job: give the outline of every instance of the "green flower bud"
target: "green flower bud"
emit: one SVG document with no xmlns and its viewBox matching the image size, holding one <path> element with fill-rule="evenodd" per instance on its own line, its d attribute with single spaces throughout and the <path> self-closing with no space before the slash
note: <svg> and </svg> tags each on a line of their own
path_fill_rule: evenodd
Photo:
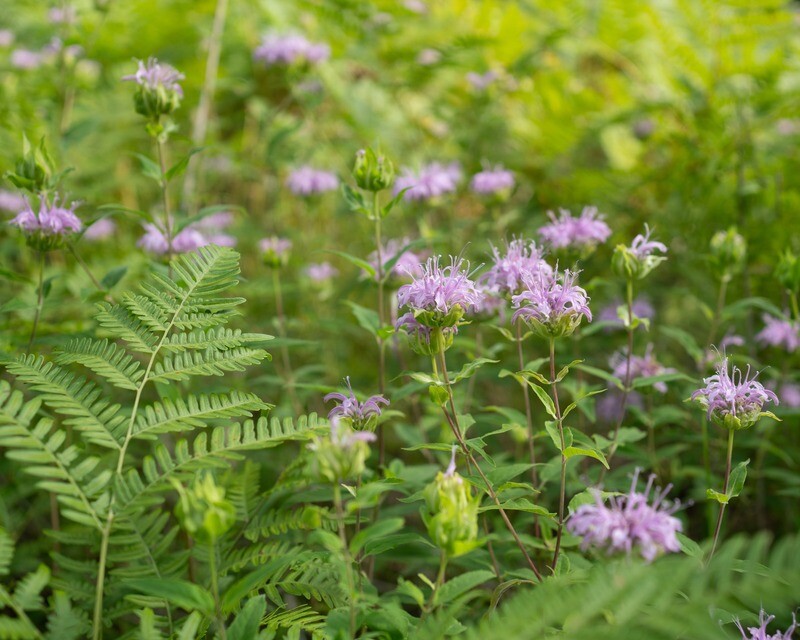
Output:
<svg viewBox="0 0 800 640">
<path fill-rule="evenodd" d="M 174 486 L 178 490 L 180 498 L 176 508 L 176 515 L 183 528 L 194 538 L 199 541 L 212 543 L 226 533 L 233 525 L 236 519 L 234 506 L 225 499 L 225 492 L 224 488 L 217 486 L 212 473 L 205 473 L 195 480 L 191 487 L 187 489 L 175 481 Z"/>
<path fill-rule="evenodd" d="M 362 189 L 367 191 L 376 192 L 390 188 L 394 182 L 395 170 L 392 162 L 384 156 L 376 154 L 372 149 L 368 148 L 357 152 L 352 174 L 357 185 Z"/>
<path fill-rule="evenodd" d="M 368 443 L 376 439 L 375 433 L 367 431 L 354 431 L 346 422 L 334 417 L 331 421 L 331 428 L 330 435 L 322 438 L 315 437 L 309 448 L 314 454 L 311 464 L 311 475 L 318 480 L 334 483 L 338 483 L 344 480 L 360 476 L 364 470 L 366 460 L 370 452 Z"/>
<path fill-rule="evenodd" d="M 450 558 L 462 555 L 481 545 L 478 539 L 478 510 L 480 502 L 480 496 L 472 496 L 469 485 L 455 470 L 454 459 L 445 473 L 439 472 L 433 482 L 427 486 L 423 493 L 425 501 L 421 514 L 431 540 Z"/>
<path fill-rule="evenodd" d="M 46 148 L 43 137 L 38 147 L 32 147 L 26 136 L 23 134 L 23 154 L 15 164 L 15 171 L 6 173 L 5 177 L 18 188 L 38 194 L 53 187 L 57 181 L 53 176 L 54 172 L 53 162 Z"/>
<path fill-rule="evenodd" d="M 713 263 L 718 273 L 724 278 L 729 278 L 743 268 L 746 256 L 747 248 L 746 240 L 739 234 L 735 226 L 725 231 L 718 231 L 711 239 L 710 246 Z"/>
<path fill-rule="evenodd" d="M 800 259 L 791 250 L 787 249 L 781 256 L 775 270 L 775 276 L 783 287 L 793 292 L 800 291 Z"/>
</svg>

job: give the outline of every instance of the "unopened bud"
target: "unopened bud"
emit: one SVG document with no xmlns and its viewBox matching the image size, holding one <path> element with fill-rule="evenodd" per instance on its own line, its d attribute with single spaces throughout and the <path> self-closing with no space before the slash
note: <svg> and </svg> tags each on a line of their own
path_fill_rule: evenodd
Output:
<svg viewBox="0 0 800 640">
<path fill-rule="evenodd" d="M 726 231 L 721 231 L 716 233 L 712 238 L 710 244 L 711 253 L 716 267 L 722 277 L 728 277 L 740 271 L 744 265 L 747 249 L 746 239 L 737 232 L 736 227 L 731 227 Z"/>
<path fill-rule="evenodd" d="M 176 509 L 176 515 L 183 528 L 195 539 L 202 542 L 213 542 L 229 530 L 234 524 L 236 518 L 234 506 L 225 499 L 225 492 L 224 488 L 217 486 L 212 474 L 206 473 L 198 478 L 188 489 L 176 482 L 175 486 L 181 496 Z"/>
<path fill-rule="evenodd" d="M 376 192 L 390 188 L 394 182 L 395 172 L 393 164 L 387 157 L 375 153 L 372 148 L 357 151 L 352 173 L 353 177 L 359 187 L 367 191 Z"/>
</svg>

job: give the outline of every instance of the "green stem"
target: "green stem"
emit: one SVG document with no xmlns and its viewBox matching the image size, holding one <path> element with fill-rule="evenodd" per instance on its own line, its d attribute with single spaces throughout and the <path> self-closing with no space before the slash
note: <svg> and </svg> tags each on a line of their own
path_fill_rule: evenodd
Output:
<svg viewBox="0 0 800 640">
<path fill-rule="evenodd" d="M 372 214 L 375 222 L 374 233 L 377 261 L 377 268 L 376 272 L 378 291 L 377 309 L 379 322 L 379 331 L 383 330 L 385 324 L 384 293 L 385 281 L 383 269 L 383 252 L 381 232 L 381 222 L 382 218 L 379 199 L 379 192 L 373 191 Z M 380 333 L 376 336 L 379 354 L 378 363 L 378 384 L 379 392 L 382 396 L 385 391 L 385 341 Z M 383 468 L 385 464 L 385 442 L 383 428 L 378 427 L 379 468 Z"/>
<path fill-rule="evenodd" d="M 96 583 L 94 609 L 93 614 L 93 640 L 101 640 L 103 635 L 103 626 L 102 622 L 104 587 L 104 581 L 106 569 L 110 533 L 114 518 L 113 508 L 111 504 L 108 514 L 105 526 L 102 531 L 100 555 L 98 569 L 98 574 Z"/>
<path fill-rule="evenodd" d="M 729 274 L 724 274 L 721 281 L 716 306 L 712 322 L 706 342 L 706 346 L 710 346 L 715 338 L 719 325 L 725 304 L 727 288 L 730 278 Z"/>
<path fill-rule="evenodd" d="M 704 473 L 706 486 L 710 487 L 712 483 L 712 478 L 710 458 L 710 441 L 708 424 L 708 420 L 705 413 L 702 418 L 701 425 L 702 451 L 702 456 L 704 468 Z M 709 535 L 713 535 L 713 506 L 710 501 L 706 503 L 706 512 L 707 530 Z"/>
<path fill-rule="evenodd" d="M 226 640 L 227 636 L 227 632 L 223 616 L 222 617 L 220 605 L 217 568 L 216 563 L 216 555 L 217 551 L 215 542 L 209 543 L 209 567 L 211 578 L 212 595 L 214 600 L 216 624 L 221 638 Z"/>
<path fill-rule="evenodd" d="M 522 385 L 523 391 L 528 434 L 528 441 L 529 457 L 531 465 L 531 475 L 532 485 L 535 489 L 538 483 L 536 469 L 536 459 L 534 443 L 534 432 L 531 401 L 530 394 L 530 388 L 528 384 Z M 516 339 L 519 371 L 522 371 L 525 366 L 522 344 L 522 319 L 518 318 L 516 325 Z"/>
<path fill-rule="evenodd" d="M 564 453 L 566 447 L 563 426 L 563 420 L 561 414 L 557 390 L 555 366 L 555 338 L 550 337 L 550 370 L 551 390 L 554 402 L 557 424 L 559 431 L 561 455 L 560 482 L 560 487 L 556 544 L 552 564 L 552 569 L 555 573 L 560 552 L 564 520 L 566 485 L 566 471 L 567 459 Z"/>
<path fill-rule="evenodd" d="M 483 482 L 490 497 L 497 507 L 500 515 L 529 566 L 538 580 L 542 582 L 542 577 L 505 511 L 489 480 L 467 446 L 462 434 L 455 405 L 453 392 L 448 373 L 444 350 L 440 352 L 442 373 L 448 395 L 452 419 L 448 416 L 448 421 L 462 451 L 470 463 L 475 467 Z M 443 409 L 447 417 L 447 409 L 443 406 Z"/>
<path fill-rule="evenodd" d="M 796 321 L 800 321 L 800 308 L 798 305 L 798 300 L 796 292 L 792 291 L 789 291 L 790 302 L 792 307 L 793 319 Z"/>
<path fill-rule="evenodd" d="M 38 274 L 37 303 L 31 332 L 26 351 L 30 352 L 35 339 L 42 310 L 44 301 L 43 288 L 43 278 L 45 266 L 45 252 L 39 251 Z"/>
<path fill-rule="evenodd" d="M 355 588 L 355 582 L 353 574 L 353 561 L 350 552 L 345 529 L 345 518 L 341 494 L 340 484 L 338 482 L 333 485 L 333 496 L 337 517 L 338 530 L 343 552 L 343 557 L 346 568 L 346 577 L 349 596 L 350 630 L 350 638 L 355 638 L 356 624 L 356 611 L 355 607 L 357 595 Z"/>
<path fill-rule="evenodd" d="M 78 253 L 73 244 L 68 244 L 67 247 L 69 251 L 79 265 L 89 278 L 97 290 L 104 294 L 107 292 L 93 274 L 86 263 Z M 112 302 L 111 296 L 106 295 L 106 301 Z"/>
<path fill-rule="evenodd" d="M 164 211 L 165 231 L 168 246 L 167 255 L 167 259 L 170 260 L 173 253 L 172 241 L 173 237 L 173 233 L 168 194 L 168 186 L 167 173 L 164 144 L 160 134 L 156 139 L 159 164 L 161 175 L 160 184 Z M 171 272 L 171 264 L 170 266 L 170 274 Z"/>
<path fill-rule="evenodd" d="M 288 334 L 284 309 L 279 267 L 272 267 L 273 286 L 278 324 L 279 336 L 285 340 Z M 283 344 L 280 349 L 282 362 L 290 399 L 295 412 L 299 415 L 302 411 L 302 407 L 296 394 L 293 370 L 287 345 Z"/>
<path fill-rule="evenodd" d="M 447 554 L 443 551 L 441 552 L 439 568 L 434 586 L 432 590 L 429 602 L 423 615 L 434 612 L 436 605 L 436 598 L 439 591 L 444 583 L 445 579 L 446 571 L 448 560 Z"/>
<path fill-rule="evenodd" d="M 734 437 L 735 431 L 729 428 L 727 455 L 726 470 L 723 489 L 723 493 L 727 494 L 729 486 L 729 480 L 731 471 Z M 713 557 L 718 541 L 726 505 L 725 503 L 721 503 L 718 517 L 714 533 L 712 547 L 708 559 L 709 563 Z"/>
</svg>

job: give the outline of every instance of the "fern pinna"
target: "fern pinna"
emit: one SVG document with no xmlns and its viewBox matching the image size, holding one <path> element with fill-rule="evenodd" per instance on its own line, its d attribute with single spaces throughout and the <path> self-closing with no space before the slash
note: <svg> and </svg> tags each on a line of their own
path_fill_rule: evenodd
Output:
<svg viewBox="0 0 800 640">
<path fill-rule="evenodd" d="M 37 487 L 54 495 L 61 516 L 72 523 L 50 533 L 65 552 L 53 553 L 59 570 L 51 584 L 92 609 L 92 634 L 97 639 L 114 619 L 142 606 L 165 609 L 168 628 L 173 629 L 173 613 L 163 597 L 130 596 L 131 580 L 149 577 L 164 580 L 187 573 L 187 552 L 174 553 L 171 542 L 180 534 L 173 518 L 149 509 L 164 500 L 163 493 L 172 490 L 170 480 L 186 480 L 204 469 L 226 467 L 245 450 L 263 448 L 301 437 L 315 419 L 283 423 L 263 417 L 240 424 L 230 420 L 269 410 L 271 406 L 252 393 L 229 388 L 212 393 L 189 393 L 184 385 L 179 394 L 159 382 L 187 383 L 195 377 L 224 375 L 260 363 L 270 355 L 260 347 L 272 336 L 236 331 L 225 326 L 244 299 L 225 295 L 239 280 L 239 255 L 234 250 L 211 245 L 173 260 L 169 275 L 157 272 L 134 293 L 126 293 L 119 304 L 99 303 L 96 319 L 104 338 L 74 338 L 58 349 L 52 361 L 30 354 L 5 363 L 6 370 L 35 396 L 28 402 L 6 382 L 0 383 L 0 443 L 9 458 L 20 463 L 21 470 L 38 478 Z M 187 433 L 204 426 L 213 428 L 187 437 L 162 436 L 171 432 Z M 41 637 L 32 631 L 18 637 Z M 187 625 L 197 622 L 191 615 Z"/>
</svg>

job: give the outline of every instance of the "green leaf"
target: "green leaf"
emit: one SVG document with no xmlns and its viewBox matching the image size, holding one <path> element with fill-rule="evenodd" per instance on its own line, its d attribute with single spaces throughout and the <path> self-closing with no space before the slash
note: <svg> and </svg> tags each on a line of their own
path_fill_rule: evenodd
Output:
<svg viewBox="0 0 800 640">
<path fill-rule="evenodd" d="M 698 544 L 687 536 L 681 533 L 676 533 L 676 536 L 680 544 L 681 550 L 686 555 L 702 560 L 704 556 L 704 553 Z"/>
<path fill-rule="evenodd" d="M 585 361 L 580 359 L 576 359 L 571 362 L 560 370 L 556 377 L 556 382 L 560 382 L 566 376 L 570 369 Z"/>
<path fill-rule="evenodd" d="M 357 555 L 366 544 L 371 541 L 376 540 L 393 533 L 403 528 L 404 524 L 403 518 L 398 517 L 396 518 L 390 518 L 379 521 L 362 530 L 351 539 L 350 546 L 350 550 L 353 555 Z"/>
<path fill-rule="evenodd" d="M 440 605 L 445 605 L 478 586 L 493 579 L 495 577 L 493 572 L 486 570 L 469 571 L 446 582 L 438 591 L 436 595 L 436 602 Z"/>
<path fill-rule="evenodd" d="M 545 389 L 530 381 L 526 381 L 529 386 L 533 391 L 540 401 L 549 415 L 556 420 L 556 412 L 554 403 L 552 399 Z"/>
<path fill-rule="evenodd" d="M 722 504 L 728 504 L 729 500 L 729 496 L 726 494 L 718 492 L 712 489 L 706 489 L 706 497 L 710 500 L 714 500 Z"/>
<path fill-rule="evenodd" d="M 350 307 L 360 326 L 376 337 L 380 326 L 379 317 L 376 311 L 369 309 L 351 301 L 346 301 L 346 304 Z"/>
<path fill-rule="evenodd" d="M 168 182 L 185 171 L 191 158 L 196 154 L 202 151 L 205 147 L 197 147 L 191 149 L 187 154 L 171 167 L 167 171 L 165 175 L 166 179 Z"/>
<path fill-rule="evenodd" d="M 346 202 L 351 210 L 366 215 L 371 215 L 362 193 L 354 189 L 346 184 L 342 184 L 342 194 Z M 374 276 L 374 272 L 370 275 Z"/>
<path fill-rule="evenodd" d="M 141 164 L 143 175 L 155 181 L 156 183 L 161 184 L 162 180 L 162 175 L 161 170 L 158 164 L 149 158 L 139 153 L 134 153 L 133 155 L 138 158 Z"/>
<path fill-rule="evenodd" d="M 620 379 L 601 369 L 583 364 L 579 364 L 574 367 L 590 375 L 597 377 L 610 383 L 619 389 L 624 391 L 624 384 Z"/>
<path fill-rule="evenodd" d="M 452 378 L 451 382 L 455 383 L 472 376 L 482 367 L 486 364 L 494 364 L 500 361 L 482 357 L 471 361 L 464 365 L 460 371 Z"/>
<path fill-rule="evenodd" d="M 125 275 L 127 273 L 128 267 L 123 265 L 122 267 L 118 267 L 111 270 L 103 277 L 100 283 L 105 290 L 109 290 L 115 286 Z"/>
<path fill-rule="evenodd" d="M 571 446 L 567 446 L 563 452 L 564 456 L 568 459 L 577 456 L 584 456 L 596 459 L 602 463 L 607 469 L 610 469 L 607 461 L 603 453 L 597 449 Z"/>
<path fill-rule="evenodd" d="M 657 375 L 638 378 L 634 379 L 631 386 L 634 389 L 653 385 L 660 382 L 669 382 L 677 380 L 694 381 L 694 378 L 682 373 L 676 372 L 664 373 Z"/>
<path fill-rule="evenodd" d="M 749 459 L 739 463 L 731 472 L 729 480 L 729 487 L 727 493 L 727 495 L 731 498 L 739 496 L 743 488 L 747 474 L 747 467 L 750 461 Z"/>
<path fill-rule="evenodd" d="M 231 624 L 227 629 L 227 640 L 251 640 L 258 637 L 258 633 L 262 618 L 266 612 L 266 601 L 265 596 L 261 595 L 249 599 L 242 609 Z"/>
<path fill-rule="evenodd" d="M 214 601 L 212 595 L 200 586 L 186 580 L 163 578 L 138 578 L 123 580 L 123 584 L 135 591 L 156 598 L 161 598 L 189 612 L 199 611 L 208 616 L 213 615 L 214 609 Z"/>
</svg>

